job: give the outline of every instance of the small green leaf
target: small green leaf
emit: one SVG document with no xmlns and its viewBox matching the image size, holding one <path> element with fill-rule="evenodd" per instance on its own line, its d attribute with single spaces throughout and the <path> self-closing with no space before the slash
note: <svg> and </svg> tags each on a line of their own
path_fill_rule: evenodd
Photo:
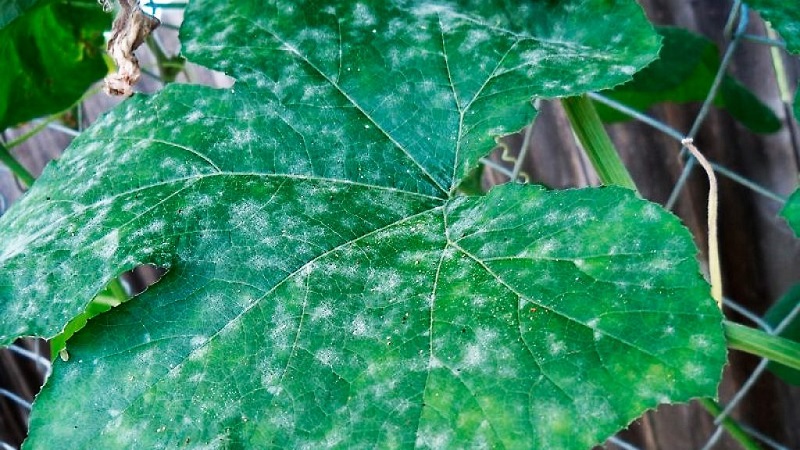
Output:
<svg viewBox="0 0 800 450">
<path fill-rule="evenodd" d="M 785 318 L 795 310 L 800 302 L 800 283 L 794 286 L 765 313 L 764 320 L 770 325 L 774 327 L 778 326 Z M 768 369 L 788 383 L 796 385 L 800 385 L 800 370 L 795 369 L 773 362 L 768 365 Z M 792 340 L 796 342 L 800 342 L 800 315 L 796 315 L 778 335 L 784 338 Z"/>
<path fill-rule="evenodd" d="M 148 262 L 169 270 L 149 291 L 92 320 L 69 341 L 70 362 L 59 362 L 32 410 L 30 444 L 34 448 L 275 447 L 526 447 L 585 448 L 600 442 L 651 407 L 715 394 L 726 355 L 720 315 L 700 274 L 691 237 L 675 216 L 621 188 L 548 191 L 536 186 L 505 185 L 479 197 L 458 196 L 456 189 L 500 135 L 521 129 L 532 119 L 531 96 L 571 96 L 620 84 L 655 57 L 660 42 L 635 2 L 601 0 L 523 3 L 512 8 L 504 1 L 221 2 L 197 0 L 187 8 L 182 47 L 190 60 L 227 71 L 238 80 L 230 90 L 172 84 L 154 97 L 135 95 L 87 129 L 0 222 L 0 343 L 20 335 L 57 333 L 105 284 L 121 272 Z M 575 20 L 592 17 L 592 28 Z"/>
<path fill-rule="evenodd" d="M 787 222 L 792 230 L 793 230 L 796 236 L 800 237 L 800 189 L 798 189 L 790 196 L 780 214 Z"/>
<path fill-rule="evenodd" d="M 0 130 L 37 117 L 58 112 L 70 106 L 95 82 L 103 77 L 108 70 L 103 58 L 104 50 L 103 31 L 110 29 L 111 16 L 105 13 L 95 0 L 79 0 L 63 1 L 1 0 L 0 6 L 0 57 L 3 67 L 0 77 Z"/>
<path fill-rule="evenodd" d="M 643 111 L 655 104 L 665 102 L 682 103 L 703 101 L 707 95 L 720 65 L 720 60 L 717 49 L 713 42 L 704 37 L 680 28 L 661 27 L 657 29 L 664 39 L 659 59 L 635 75 L 632 81 L 608 91 L 604 91 L 603 94 L 637 110 Z M 777 131 L 782 124 L 769 107 L 764 104 L 745 87 L 726 74 L 714 103 L 716 106 L 728 110 L 734 118 L 755 132 L 766 133 Z M 629 120 L 629 116 L 596 102 L 598 113 L 605 122 Z"/>
</svg>

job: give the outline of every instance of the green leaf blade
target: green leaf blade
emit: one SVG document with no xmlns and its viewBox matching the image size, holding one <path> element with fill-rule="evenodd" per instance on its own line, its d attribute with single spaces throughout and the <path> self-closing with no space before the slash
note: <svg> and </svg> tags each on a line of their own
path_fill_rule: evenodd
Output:
<svg viewBox="0 0 800 450">
<path fill-rule="evenodd" d="M 11 320 L 0 323 L 3 344 L 21 334 L 54 335 L 115 275 L 139 264 L 157 264 L 170 270 L 147 292 L 94 319 L 68 342 L 69 362 L 59 363 L 33 410 L 30 445 L 43 448 L 68 441 L 74 447 L 266 446 L 295 447 L 400 445 L 405 446 L 557 446 L 580 449 L 599 442 L 657 403 L 713 395 L 725 356 L 719 314 L 699 274 L 690 237 L 673 216 L 619 188 L 548 193 L 534 186 L 504 186 L 481 198 L 456 197 L 453 190 L 500 134 L 520 128 L 533 116 L 530 97 L 568 95 L 618 84 L 655 57 L 658 41 L 635 3 L 594 1 L 507 10 L 500 2 L 387 2 L 279 4 L 195 2 L 187 12 L 185 50 L 195 61 L 226 70 L 238 80 L 227 90 L 172 85 L 153 97 L 135 96 L 87 130 L 0 221 L 0 303 Z M 628 37 L 605 26 L 597 34 L 576 29 L 567 12 L 638 25 Z M 530 34 L 515 23 L 536 19 Z M 477 35 L 473 49 L 456 42 Z M 564 234 L 563 249 L 548 243 Z"/>
</svg>

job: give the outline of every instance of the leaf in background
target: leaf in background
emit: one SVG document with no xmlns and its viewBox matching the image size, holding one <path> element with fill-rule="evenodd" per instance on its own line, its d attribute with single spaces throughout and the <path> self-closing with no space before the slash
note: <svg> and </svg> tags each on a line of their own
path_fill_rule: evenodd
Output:
<svg viewBox="0 0 800 450">
<path fill-rule="evenodd" d="M 96 0 L 48 1 L 0 0 L 0 59 L 2 66 L 0 73 L 0 130 L 34 118 L 58 112 L 68 107 L 82 96 L 91 84 L 103 78 L 108 70 L 103 58 L 104 50 L 103 31 L 110 29 L 111 15 L 104 13 Z"/>
<path fill-rule="evenodd" d="M 787 51 L 794 54 L 800 54 L 800 10 L 795 2 L 780 0 L 751 0 L 746 3 L 756 9 L 763 19 L 769 22 L 774 29 L 779 33 L 785 42 Z M 800 87 L 796 93 L 794 104 L 794 115 L 796 120 L 800 120 Z"/>
<path fill-rule="evenodd" d="M 619 84 L 655 57 L 659 40 L 634 2 L 560 2 L 555 10 L 527 3 L 506 11 L 504 2 L 371 2 L 192 2 L 186 13 L 182 43 L 190 60 L 227 71 L 238 80 L 231 90 L 172 84 L 153 97 L 134 96 L 86 130 L 0 222 L 0 342 L 30 334 L 52 336 L 118 273 L 149 262 L 170 270 L 144 294 L 94 319 L 70 340 L 70 362 L 57 364 L 32 413 L 30 444 L 36 448 L 222 446 L 313 448 L 334 446 L 527 447 L 583 448 L 599 442 L 656 404 L 714 395 L 726 356 L 720 315 L 699 272 L 690 235 L 673 215 L 621 188 L 550 191 L 535 186 L 501 185 L 482 197 L 456 196 L 456 188 L 500 135 L 521 129 L 534 116 L 530 96 L 574 95 Z M 533 35 L 513 23 L 546 25 L 550 39 Z M 593 30 L 573 18 L 592 16 Z"/>
<path fill-rule="evenodd" d="M 787 317 L 794 312 L 794 318 L 789 320 L 788 325 L 777 335 L 800 343 L 800 315 L 796 314 L 795 310 L 800 302 L 800 284 L 795 285 L 765 313 L 764 319 L 771 327 L 776 327 Z M 800 371 L 775 362 L 770 362 L 768 365 L 769 370 L 786 382 L 795 385 L 800 385 Z"/>
<path fill-rule="evenodd" d="M 800 237 L 800 189 L 798 189 L 790 196 L 780 214 L 787 222 L 794 232 L 796 236 Z"/>
<path fill-rule="evenodd" d="M 607 91 L 602 94 L 642 112 L 653 105 L 664 102 L 683 103 L 704 101 L 710 89 L 720 64 L 720 60 L 717 47 L 708 39 L 681 28 L 661 27 L 656 30 L 664 38 L 660 58 L 635 75 L 632 81 Z M 781 123 L 774 113 L 745 87 L 726 74 L 714 103 L 717 107 L 726 109 L 731 115 L 754 132 L 765 133 L 774 132 L 781 128 Z M 595 101 L 598 112 L 604 122 L 628 121 L 630 117 Z"/>
</svg>

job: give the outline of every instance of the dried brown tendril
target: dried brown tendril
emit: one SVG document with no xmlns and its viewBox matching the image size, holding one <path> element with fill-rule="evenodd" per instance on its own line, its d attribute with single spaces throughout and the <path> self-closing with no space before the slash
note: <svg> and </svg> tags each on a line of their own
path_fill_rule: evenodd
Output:
<svg viewBox="0 0 800 450">
<path fill-rule="evenodd" d="M 139 79 L 141 75 L 139 64 L 134 52 L 144 41 L 147 36 L 161 24 L 157 18 L 143 12 L 137 0 L 119 0 L 120 9 L 112 25 L 112 33 L 107 46 L 107 51 L 117 66 L 117 72 L 106 77 L 104 89 L 109 95 L 124 96 L 130 96 L 133 92 L 132 87 Z"/>
</svg>

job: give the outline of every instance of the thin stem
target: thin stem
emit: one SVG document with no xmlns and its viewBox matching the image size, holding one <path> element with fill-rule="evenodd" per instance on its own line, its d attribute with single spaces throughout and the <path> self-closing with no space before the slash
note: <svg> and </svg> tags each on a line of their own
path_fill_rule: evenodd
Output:
<svg viewBox="0 0 800 450">
<path fill-rule="evenodd" d="M 588 96 L 571 97 L 560 99 L 576 136 L 580 142 L 603 184 L 610 185 L 618 185 L 636 191 L 636 187 L 629 173 L 622 162 L 601 121 L 591 101 Z"/>
<path fill-rule="evenodd" d="M 800 343 L 795 342 L 778 336 L 774 336 L 759 330 L 738 324 L 725 320 L 724 325 L 725 334 L 730 348 L 743 351 L 758 356 L 763 357 L 797 370 L 800 370 Z"/>
<path fill-rule="evenodd" d="M 25 187 L 30 187 L 35 182 L 35 178 L 22 164 L 17 161 L 3 143 L 0 141 L 0 162 L 6 165 L 9 169 L 20 181 Z"/>
<path fill-rule="evenodd" d="M 722 427 L 746 450 L 760 450 L 761 448 L 756 442 L 752 440 L 749 434 L 735 421 L 729 417 L 726 417 L 721 423 Z M 716 417 L 721 413 L 722 409 L 716 402 L 708 398 L 700 398 L 699 402 L 711 415 Z"/>
<path fill-rule="evenodd" d="M 524 161 L 527 154 L 533 129 L 533 124 L 529 124 L 525 131 L 522 143 L 512 170 L 511 177 L 512 180 L 516 180 L 519 176 Z"/>
<path fill-rule="evenodd" d="M 687 138 L 682 141 L 683 146 L 688 149 L 705 171 L 709 182 L 708 207 L 707 219 L 708 233 L 708 248 L 709 272 L 712 291 L 712 297 L 722 309 L 722 279 L 718 243 L 718 189 L 717 180 L 713 169 L 708 161 L 693 144 L 692 138 Z"/>
<path fill-rule="evenodd" d="M 42 120 L 35 124 L 35 126 L 28 131 L 14 139 L 13 139 L 6 143 L 7 149 L 12 149 L 17 146 L 23 143 L 46 128 L 48 124 L 58 118 L 55 114 Z"/>
<path fill-rule="evenodd" d="M 21 144 L 33 136 L 37 134 L 51 123 L 62 117 L 65 112 L 80 104 L 89 97 L 90 97 L 100 92 L 101 88 L 99 85 L 88 90 L 74 103 L 67 108 L 61 111 L 41 119 L 39 123 L 33 128 L 17 138 L 10 141 L 6 144 L 8 149 L 11 149 Z"/>
<path fill-rule="evenodd" d="M 776 81 L 779 91 L 781 101 L 786 104 L 792 104 L 791 92 L 787 78 L 786 72 L 779 46 L 773 46 L 770 50 L 771 58 L 776 77 Z M 767 23 L 767 33 L 770 38 L 765 40 L 773 40 L 777 39 L 777 35 L 770 25 Z M 785 43 L 783 47 L 785 49 Z"/>
</svg>

